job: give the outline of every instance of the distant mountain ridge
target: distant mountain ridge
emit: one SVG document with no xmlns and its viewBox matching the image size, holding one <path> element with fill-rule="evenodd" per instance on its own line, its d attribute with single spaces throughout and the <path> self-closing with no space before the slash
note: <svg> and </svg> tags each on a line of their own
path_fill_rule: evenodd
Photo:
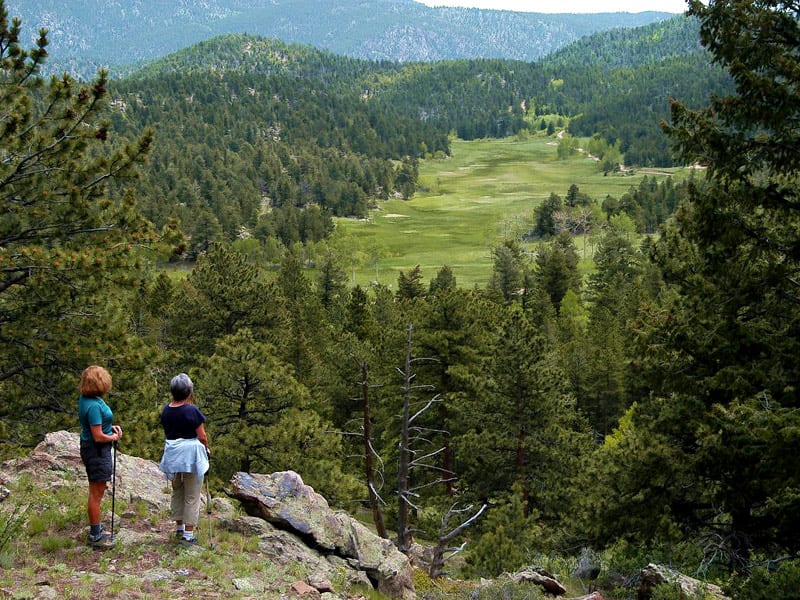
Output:
<svg viewBox="0 0 800 600">
<path fill-rule="evenodd" d="M 146 0 L 12 0 L 5 2 L 10 15 L 23 19 L 23 32 L 32 39 L 41 27 L 49 30 L 51 58 L 47 67 L 50 72 L 67 71 L 78 76 L 92 76 L 99 67 L 111 68 L 113 75 L 124 74 L 136 66 L 221 34 L 242 33 L 276 38 L 285 42 L 307 44 L 342 55 L 361 59 L 406 62 L 482 58 L 496 58 L 535 61 L 587 35 L 606 30 L 637 27 L 670 18 L 675 15 L 660 12 L 577 14 L 550 14 L 459 8 L 431 8 L 413 0 L 340 0 L 336 2 L 316 0 Z"/>
<path fill-rule="evenodd" d="M 657 64 L 667 60 L 705 52 L 700 42 L 699 22 L 693 18 L 681 16 L 635 28 L 620 28 L 601 31 L 582 38 L 547 56 L 546 62 L 552 66 L 589 65 L 601 69 L 608 69 L 638 67 L 648 64 Z"/>
</svg>

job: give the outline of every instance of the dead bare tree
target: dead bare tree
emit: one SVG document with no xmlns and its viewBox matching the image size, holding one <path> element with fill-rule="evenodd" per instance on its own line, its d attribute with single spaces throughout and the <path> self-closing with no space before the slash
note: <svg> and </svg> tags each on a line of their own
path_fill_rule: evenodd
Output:
<svg viewBox="0 0 800 600">
<path fill-rule="evenodd" d="M 360 387 L 363 412 L 363 434 L 364 444 L 365 474 L 368 490 L 369 502 L 373 517 L 373 521 L 378 535 L 383 538 L 388 538 L 381 507 L 382 500 L 378 492 L 378 487 L 376 479 L 375 459 L 381 460 L 373 446 L 372 433 L 372 419 L 370 411 L 370 405 L 367 361 L 360 361 L 361 375 Z"/>
<path fill-rule="evenodd" d="M 397 488 L 398 498 L 397 547 L 402 552 L 407 553 L 412 543 L 412 531 L 409 517 L 410 509 L 420 510 L 415 503 L 421 489 L 455 480 L 451 477 L 439 476 L 433 480 L 414 487 L 410 485 L 412 472 L 417 469 L 445 473 L 445 469 L 427 461 L 445 451 L 444 447 L 422 454 L 416 445 L 431 444 L 430 434 L 446 434 L 447 432 L 415 424 L 424 413 L 437 403 L 442 401 L 440 395 L 435 395 L 412 415 L 412 408 L 417 402 L 416 393 L 420 390 L 434 390 L 432 385 L 414 385 L 416 375 L 412 369 L 415 362 L 433 359 L 412 359 L 412 342 L 413 324 L 409 323 L 407 331 L 407 339 L 404 369 L 397 369 L 403 378 L 403 406 L 401 419 L 398 466 L 398 484 Z"/>
<path fill-rule="evenodd" d="M 473 510 L 473 505 L 471 504 L 461 509 L 457 509 L 457 504 L 452 505 L 442 518 L 437 544 L 434 549 L 428 575 L 433 579 L 439 578 L 445 575 L 444 566 L 447 561 L 462 551 L 466 547 L 466 542 L 456 547 L 451 547 L 447 545 L 476 521 L 489 506 L 484 503 L 475 513 L 452 530 L 448 531 L 449 522 L 452 517 L 465 514 Z"/>
</svg>

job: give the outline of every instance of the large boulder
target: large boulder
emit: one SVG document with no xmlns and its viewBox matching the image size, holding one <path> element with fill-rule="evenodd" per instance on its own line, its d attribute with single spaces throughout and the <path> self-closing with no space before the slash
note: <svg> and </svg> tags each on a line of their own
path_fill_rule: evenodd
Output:
<svg viewBox="0 0 800 600">
<path fill-rule="evenodd" d="M 391 541 L 379 537 L 362 524 L 343 512 L 331 510 L 325 499 L 304 483 L 298 473 L 286 471 L 265 475 L 238 472 L 233 477 L 227 494 L 239 501 L 250 516 L 262 519 L 279 531 L 291 534 L 291 538 L 283 537 L 280 545 L 286 548 L 298 546 L 292 541 L 295 537 L 303 541 L 303 545 L 313 550 L 328 563 L 345 565 L 366 576 L 380 592 L 394 598 L 415 599 L 412 577 L 412 567 L 407 557 L 396 549 Z M 262 536 L 270 540 L 270 545 L 275 545 L 279 536 L 277 532 L 266 531 Z"/>
<path fill-rule="evenodd" d="M 24 475 L 34 484 L 44 489 L 58 489 L 68 486 L 88 486 L 84 467 L 80 457 L 80 434 L 64 431 L 47 433 L 44 439 L 28 456 L 0 463 L 0 480 L 11 484 Z M 118 451 L 116 459 L 115 484 L 115 491 L 117 498 L 124 498 L 132 502 L 143 502 L 154 509 L 165 510 L 169 508 L 171 489 L 156 462 L 124 454 Z"/>
<path fill-rule="evenodd" d="M 229 516 L 219 519 L 221 528 L 258 539 L 259 552 L 268 562 L 282 566 L 303 565 L 310 574 L 309 581 L 338 579 L 342 577 L 350 586 L 358 584 L 363 586 L 372 587 L 373 583 L 366 574 L 336 555 L 323 553 L 306 545 L 298 535 L 277 528 L 272 524 L 259 517 L 241 516 Z"/>
</svg>

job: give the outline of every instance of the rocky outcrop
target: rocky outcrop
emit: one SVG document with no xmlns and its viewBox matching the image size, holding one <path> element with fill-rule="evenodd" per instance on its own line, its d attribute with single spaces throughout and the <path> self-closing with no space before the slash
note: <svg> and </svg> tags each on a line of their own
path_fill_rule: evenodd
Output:
<svg viewBox="0 0 800 600">
<path fill-rule="evenodd" d="M 641 581 L 638 593 L 638 600 L 648 600 L 653 596 L 653 591 L 658 585 L 665 584 L 672 585 L 679 589 L 681 598 L 688 600 L 700 597 L 721 600 L 730 600 L 718 586 L 699 581 L 661 565 L 650 563 L 641 572 Z"/>
<path fill-rule="evenodd" d="M 78 434 L 65 431 L 47 433 L 45 437 L 28 456 L 0 463 L 0 481 L 12 482 L 24 475 L 30 478 L 32 483 L 43 489 L 59 489 L 67 486 L 86 485 L 85 470 L 80 457 L 80 443 Z M 167 510 L 170 502 L 171 490 L 156 462 L 128 455 L 118 451 L 116 462 L 115 492 L 118 499 L 123 498 L 131 502 L 143 502 L 153 509 L 160 510 Z"/>
<path fill-rule="evenodd" d="M 553 575 L 542 569 L 532 567 L 516 572 L 511 578 L 517 583 L 530 583 L 535 584 L 543 588 L 546 593 L 556 596 L 561 596 L 567 593 L 566 589 Z"/>
<path fill-rule="evenodd" d="M 308 575 L 306 581 L 292 583 L 292 595 L 313 598 L 340 598 L 333 592 L 331 581 L 374 587 L 389 597 L 407 600 L 415 599 L 411 567 L 407 557 L 398 551 L 390 541 L 380 538 L 345 513 L 332 510 L 325 499 L 304 483 L 297 473 L 281 472 L 268 475 L 238 473 L 231 481 L 231 497 L 238 498 L 250 516 L 239 516 L 231 500 L 219 496 L 212 501 L 215 522 L 213 526 L 258 538 L 258 559 L 291 567 L 301 566 Z M 27 456 L 0 463 L 0 501 L 8 495 L 13 503 L 14 484 L 22 478 L 44 491 L 70 487 L 87 488 L 85 470 L 81 461 L 79 436 L 75 433 L 60 431 L 51 433 Z M 120 508 L 120 499 L 147 505 L 152 513 L 168 514 L 171 490 L 156 462 L 118 452 L 116 459 L 115 494 Z M 148 542 L 135 531 L 128 519 L 142 521 L 139 515 L 118 515 L 118 546 L 138 545 Z M 266 587 L 266 583 L 252 578 L 235 578 L 231 584 L 238 590 L 250 590 L 259 595 Z"/>
<path fill-rule="evenodd" d="M 250 516 L 262 520 L 263 525 L 247 521 L 246 526 L 260 528 L 259 541 L 267 548 L 280 549 L 273 560 L 288 560 L 280 557 L 305 556 L 305 560 L 313 562 L 318 573 L 333 573 L 344 569 L 349 579 L 367 579 L 381 592 L 393 598 L 411 599 L 415 597 L 412 579 L 412 568 L 407 556 L 399 552 L 391 541 L 380 538 L 359 522 L 343 512 L 331 510 L 325 499 L 304 483 L 297 473 L 287 471 L 264 475 L 237 473 L 232 479 L 228 495 L 238 500 Z"/>
</svg>

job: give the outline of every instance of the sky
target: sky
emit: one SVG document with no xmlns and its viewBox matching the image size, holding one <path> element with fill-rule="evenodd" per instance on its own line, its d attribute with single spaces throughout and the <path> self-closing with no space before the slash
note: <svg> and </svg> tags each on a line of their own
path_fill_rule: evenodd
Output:
<svg viewBox="0 0 800 600">
<path fill-rule="evenodd" d="M 674 13 L 683 13 L 687 8 L 686 0 L 416 0 L 428 6 L 453 6 L 541 13 L 591 13 L 624 12 L 636 13 L 646 11 L 656 11 Z"/>
</svg>

